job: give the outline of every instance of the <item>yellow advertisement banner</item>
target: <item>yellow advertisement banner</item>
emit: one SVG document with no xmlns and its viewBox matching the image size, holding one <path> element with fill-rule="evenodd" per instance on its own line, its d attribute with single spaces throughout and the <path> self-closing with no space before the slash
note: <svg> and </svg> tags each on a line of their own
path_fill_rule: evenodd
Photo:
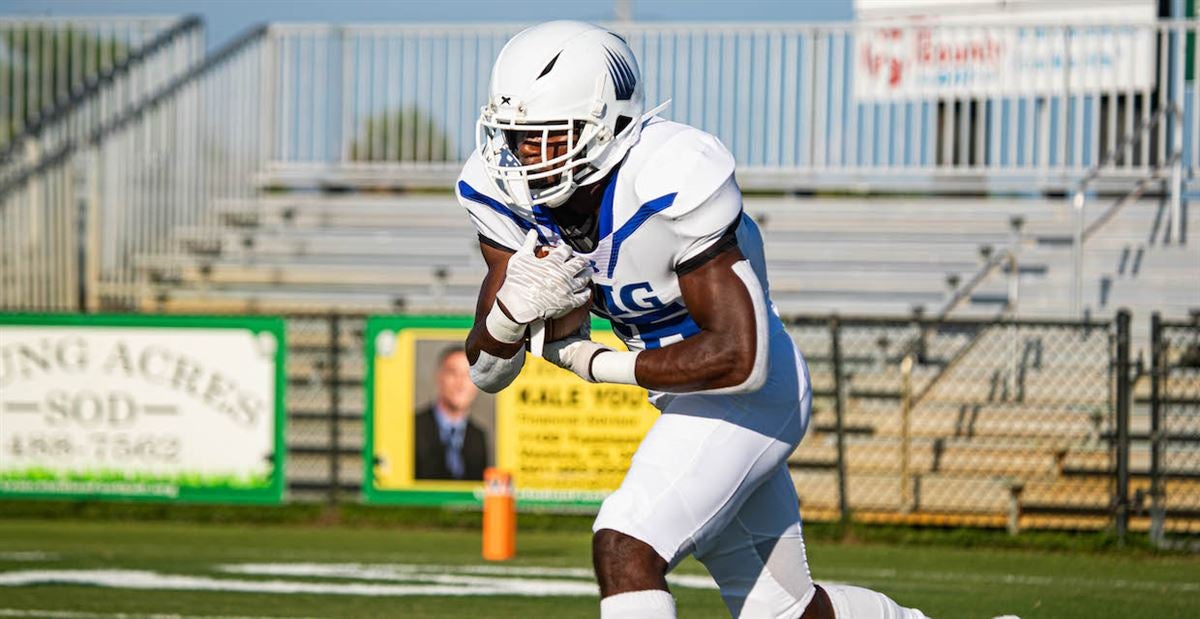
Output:
<svg viewBox="0 0 1200 619">
<path fill-rule="evenodd" d="M 525 491 L 552 490 L 611 492 L 619 486 L 638 444 L 658 417 L 658 411 L 648 403 L 646 390 L 635 386 L 587 383 L 572 373 L 531 355 L 518 378 L 497 397 L 500 466 L 512 471 L 518 488 Z M 625 348 L 611 333 L 597 333 L 596 340 L 619 349 Z"/>
<path fill-rule="evenodd" d="M 482 488 L 480 466 L 497 466 L 510 472 L 518 498 L 538 503 L 595 504 L 620 485 L 636 448 L 660 414 L 648 401 L 645 389 L 623 385 L 591 384 L 537 357 L 527 356 L 523 371 L 512 384 L 494 397 L 455 382 L 456 368 L 463 365 L 461 343 L 468 333 L 469 319 L 378 317 L 369 322 L 367 441 L 364 449 L 367 463 L 365 493 L 368 501 L 430 503 L 478 499 Z M 450 456 L 445 430 L 446 411 L 455 409 L 466 419 L 467 438 L 454 445 L 461 453 Z M 594 332 L 595 340 L 623 350 L 623 345 L 610 331 Z M 439 416 L 436 430 L 429 419 Z"/>
</svg>

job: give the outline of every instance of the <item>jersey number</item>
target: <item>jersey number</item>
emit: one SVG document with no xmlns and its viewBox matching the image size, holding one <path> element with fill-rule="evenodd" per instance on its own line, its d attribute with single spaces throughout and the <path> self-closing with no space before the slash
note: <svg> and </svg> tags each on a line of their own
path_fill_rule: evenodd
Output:
<svg viewBox="0 0 1200 619">
<path fill-rule="evenodd" d="M 617 316 L 633 312 L 637 312 L 660 309 L 666 306 L 654 293 L 648 281 L 639 283 L 628 284 L 619 288 L 614 296 L 613 287 L 601 284 L 596 285 L 603 295 L 605 306 L 611 315 Z"/>
</svg>

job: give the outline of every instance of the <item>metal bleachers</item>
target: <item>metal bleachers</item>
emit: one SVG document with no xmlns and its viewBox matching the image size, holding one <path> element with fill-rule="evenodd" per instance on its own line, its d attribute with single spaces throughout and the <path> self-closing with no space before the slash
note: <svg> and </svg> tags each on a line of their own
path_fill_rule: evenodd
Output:
<svg viewBox="0 0 1200 619">
<path fill-rule="evenodd" d="M 444 194 L 384 196 L 351 193 L 276 195 L 220 203 L 217 212 L 219 231 L 184 227 L 177 232 L 180 254 L 143 254 L 135 257 L 135 267 L 144 271 L 152 285 L 143 305 L 199 309 L 205 301 L 224 307 L 246 304 L 261 308 L 321 305 L 368 310 L 391 306 L 442 312 L 468 312 L 484 270 L 470 222 L 451 197 Z M 746 209 L 763 227 L 772 274 L 773 297 L 783 312 L 886 314 L 908 313 L 914 306 L 937 308 L 951 293 L 947 281 L 962 281 L 980 266 L 980 246 L 996 246 L 1010 241 L 1009 217 L 1015 213 L 1052 227 L 1055 215 L 1040 216 L 1038 206 L 1019 201 L 1002 201 L 981 210 L 974 200 L 914 200 L 767 198 L 746 198 Z"/>
</svg>

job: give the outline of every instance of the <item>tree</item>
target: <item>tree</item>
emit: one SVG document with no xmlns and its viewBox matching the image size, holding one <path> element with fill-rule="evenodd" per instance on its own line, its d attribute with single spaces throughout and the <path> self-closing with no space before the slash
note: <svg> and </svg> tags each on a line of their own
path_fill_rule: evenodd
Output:
<svg viewBox="0 0 1200 619">
<path fill-rule="evenodd" d="M 398 110 L 389 110 L 369 117 L 351 143 L 350 161 L 369 162 L 399 161 L 408 162 L 438 162 L 451 161 L 457 158 L 448 138 L 436 121 L 417 106 L 407 106 Z"/>
</svg>

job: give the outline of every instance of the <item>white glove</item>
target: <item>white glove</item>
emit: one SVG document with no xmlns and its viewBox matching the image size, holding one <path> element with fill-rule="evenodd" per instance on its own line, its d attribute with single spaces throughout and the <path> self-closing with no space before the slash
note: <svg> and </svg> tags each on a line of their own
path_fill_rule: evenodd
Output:
<svg viewBox="0 0 1200 619">
<path fill-rule="evenodd" d="M 549 318 L 558 318 L 583 305 L 591 299 L 591 270 L 587 259 L 575 255 L 571 248 L 564 244 L 557 246 L 544 257 L 538 258 L 534 253 L 538 234 L 531 230 L 519 250 L 512 255 L 507 263 L 505 280 L 496 295 L 496 303 L 487 316 L 486 326 L 491 335 L 501 341 L 514 343 L 524 339 L 528 323 Z"/>
<path fill-rule="evenodd" d="M 597 354 L 613 350 L 586 337 L 574 335 L 563 339 L 546 343 L 543 352 L 543 358 L 562 368 L 573 372 L 588 382 L 597 382 L 591 371 L 592 360 Z"/>
<path fill-rule="evenodd" d="M 589 382 L 615 383 L 620 384 L 638 385 L 635 371 L 637 358 L 640 352 L 620 352 L 592 340 L 588 337 L 589 331 L 581 327 L 577 334 L 557 341 L 546 343 L 542 356 L 561 368 L 569 370 Z"/>
</svg>

